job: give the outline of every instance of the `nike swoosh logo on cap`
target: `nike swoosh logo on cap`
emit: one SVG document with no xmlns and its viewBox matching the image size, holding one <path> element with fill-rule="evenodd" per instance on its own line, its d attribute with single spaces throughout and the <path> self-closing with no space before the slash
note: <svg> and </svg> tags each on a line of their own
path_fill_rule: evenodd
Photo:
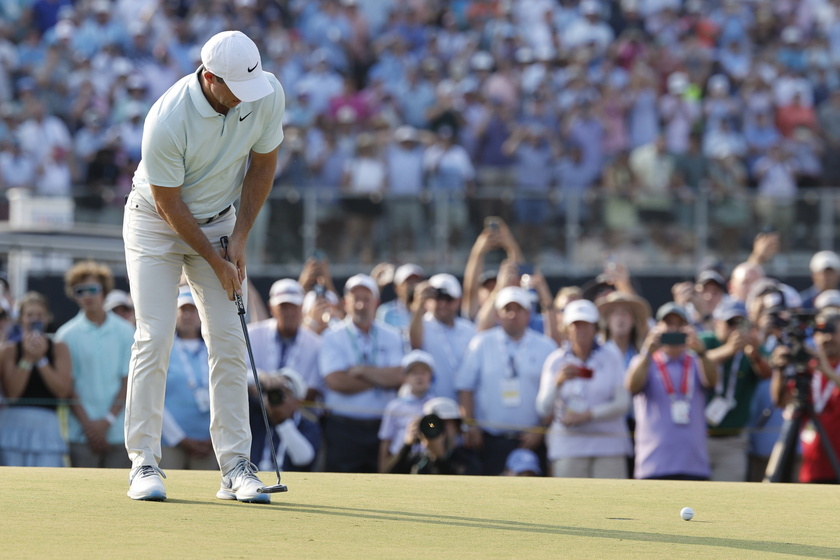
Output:
<svg viewBox="0 0 840 560">
<path fill-rule="evenodd" d="M 248 72 L 250 73 L 258 67 L 259 62 L 252 67 L 247 69 Z"/>
<path fill-rule="evenodd" d="M 244 116 L 240 117 L 239 116 L 239 121 L 241 122 L 245 120 L 252 112 L 250 112 Z"/>
</svg>

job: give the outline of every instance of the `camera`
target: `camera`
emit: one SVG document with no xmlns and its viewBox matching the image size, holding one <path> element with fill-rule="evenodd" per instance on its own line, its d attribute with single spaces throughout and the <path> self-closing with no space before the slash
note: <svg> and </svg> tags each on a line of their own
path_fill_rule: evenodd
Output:
<svg viewBox="0 0 840 560">
<path fill-rule="evenodd" d="M 324 297 L 326 293 L 326 287 L 322 284 L 315 284 L 313 287 L 313 291 L 314 291 L 317 297 Z"/>
<path fill-rule="evenodd" d="M 266 391 L 266 396 L 270 405 L 275 406 L 279 406 L 283 404 L 285 399 L 285 393 L 281 387 L 277 389 L 271 389 Z"/>
<path fill-rule="evenodd" d="M 577 377 L 584 379 L 592 379 L 594 372 L 591 368 L 585 367 L 578 368 Z"/>
<path fill-rule="evenodd" d="M 43 333 L 44 331 L 44 324 L 40 321 L 35 321 L 30 324 L 30 330 L 33 332 Z"/>
<path fill-rule="evenodd" d="M 425 438 L 430 440 L 438 437 L 443 433 L 444 427 L 443 421 L 437 414 L 429 414 L 422 417 L 419 423 L 418 429 Z"/>
<path fill-rule="evenodd" d="M 661 334 L 660 340 L 663 345 L 667 345 L 672 346 L 681 345 L 686 343 L 686 333 L 677 331 L 668 331 Z"/>
</svg>

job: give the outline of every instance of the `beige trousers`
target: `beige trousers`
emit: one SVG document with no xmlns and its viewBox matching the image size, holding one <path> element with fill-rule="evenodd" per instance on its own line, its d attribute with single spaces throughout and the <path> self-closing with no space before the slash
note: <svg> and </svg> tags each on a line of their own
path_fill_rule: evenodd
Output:
<svg viewBox="0 0 840 560">
<path fill-rule="evenodd" d="M 133 191 L 126 204 L 123 228 L 128 276 L 135 308 L 137 324 L 130 365 L 125 420 L 125 444 L 133 466 L 159 465 L 161 458 L 161 433 L 167 368 L 174 339 L 178 286 L 182 271 L 186 274 L 201 319 L 203 336 L 208 346 L 211 413 L 210 431 L 217 461 L 223 473 L 228 471 L 241 459 L 249 459 L 251 437 L 248 414 L 246 352 L 243 332 L 235 303 L 230 301 L 210 265 L 180 238 L 158 215 L 152 206 Z M 236 214 L 233 210 L 201 228 L 216 248 L 220 247 L 219 237 L 232 234 Z"/>
</svg>

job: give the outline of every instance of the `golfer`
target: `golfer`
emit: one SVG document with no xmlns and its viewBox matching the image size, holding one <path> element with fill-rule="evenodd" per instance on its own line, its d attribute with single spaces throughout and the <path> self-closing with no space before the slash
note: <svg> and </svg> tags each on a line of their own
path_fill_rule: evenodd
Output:
<svg viewBox="0 0 840 560">
<path fill-rule="evenodd" d="M 224 31 L 212 37 L 201 49 L 201 66 L 194 73 L 179 80 L 154 103 L 146 119 L 142 142 L 142 156 L 127 201 L 123 228 L 128 276 L 137 319 L 128 383 L 125 430 L 126 447 L 132 463 L 128 496 L 140 500 L 165 500 L 164 474 L 159 468 L 166 373 L 175 330 L 179 278 L 184 271 L 198 308 L 209 353 L 211 436 L 216 457 L 223 476 L 217 498 L 253 502 L 269 503 L 268 495 L 257 492 L 262 485 L 249 458 L 251 443 L 248 409 L 244 337 L 233 301 L 234 292 L 241 293 L 245 278 L 245 244 L 251 228 L 270 191 L 275 171 L 278 147 L 283 138 L 281 121 L 285 106 L 284 91 L 274 75 L 262 70 L 259 50 L 253 41 L 239 31 Z M 220 248 L 220 237 L 229 236 L 227 255 Z M 232 206 L 239 197 L 239 208 Z"/>
</svg>

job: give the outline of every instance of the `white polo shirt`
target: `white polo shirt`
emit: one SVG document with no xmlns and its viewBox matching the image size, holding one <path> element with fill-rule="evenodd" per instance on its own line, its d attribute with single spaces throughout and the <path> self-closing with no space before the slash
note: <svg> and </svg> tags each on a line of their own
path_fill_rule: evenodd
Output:
<svg viewBox="0 0 840 560">
<path fill-rule="evenodd" d="M 309 388 L 324 392 L 323 378 L 319 374 L 318 355 L 322 343 L 321 336 L 306 328 L 299 328 L 295 339 L 286 350 L 286 355 L 282 356 L 280 339 L 277 330 L 277 321 L 273 318 L 248 325 L 249 336 L 252 346 L 255 364 L 258 370 L 269 372 L 276 371 L 283 367 L 289 367 L 301 375 Z M 250 375 L 249 380 L 254 376 Z"/>
<path fill-rule="evenodd" d="M 182 197 L 196 219 L 210 218 L 230 205 L 239 197 L 250 151 L 268 153 L 275 149 L 283 139 L 282 118 L 285 108 L 285 95 L 282 87 L 273 74 L 264 72 L 274 88 L 274 93 L 254 102 L 244 102 L 223 115 L 217 112 L 205 98 L 200 85 L 200 70 L 179 80 L 154 103 L 146 117 L 142 143 L 142 157 L 133 179 L 134 188 L 149 204 L 154 204 L 150 184 L 163 187 L 182 187 Z"/>
<path fill-rule="evenodd" d="M 552 339 L 528 328 L 519 341 L 511 340 L 501 327 L 497 326 L 474 336 L 470 343 L 462 365 L 456 377 L 456 390 L 461 391 L 472 391 L 474 400 L 474 416 L 477 421 L 492 424 L 481 426 L 484 431 L 496 435 L 538 425 L 540 420 L 535 406 L 543 363 L 557 345 Z"/>
<path fill-rule="evenodd" d="M 433 382 L 430 392 L 436 396 L 448 397 L 457 401 L 457 392 L 455 386 L 455 377 L 462 363 L 470 342 L 476 331 L 475 325 L 471 322 L 460 317 L 456 317 L 454 325 L 450 327 L 434 318 L 433 313 L 425 313 L 423 320 L 423 342 L 422 349 L 433 356 L 435 365 Z"/>
<path fill-rule="evenodd" d="M 375 367 L 399 367 L 404 353 L 404 344 L 400 332 L 392 327 L 379 321 L 375 322 L 369 334 L 362 333 L 349 317 L 329 329 L 322 335 L 322 345 L 319 354 L 319 367 L 322 377 L 326 378 L 331 373 L 348 370 L 353 366 L 366 364 Z M 330 411 L 337 415 L 360 419 L 372 419 L 381 418 L 385 407 L 397 394 L 396 389 L 375 388 L 353 394 L 347 394 L 325 389 L 325 403 Z"/>
</svg>

